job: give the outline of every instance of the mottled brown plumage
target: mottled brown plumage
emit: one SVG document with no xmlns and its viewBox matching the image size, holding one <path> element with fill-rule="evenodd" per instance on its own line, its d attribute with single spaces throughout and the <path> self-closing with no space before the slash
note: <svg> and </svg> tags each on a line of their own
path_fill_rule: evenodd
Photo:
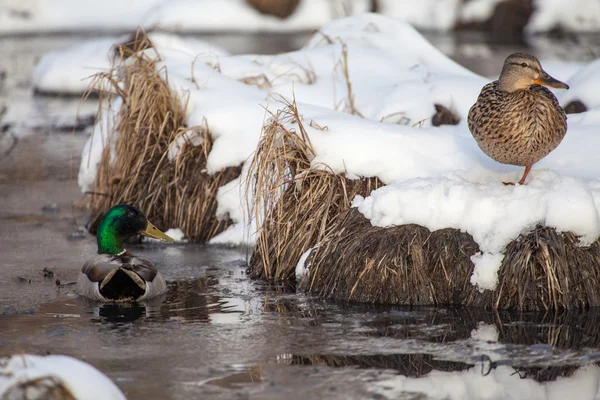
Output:
<svg viewBox="0 0 600 400">
<path fill-rule="evenodd" d="M 536 57 L 516 52 L 506 59 L 499 79 L 484 86 L 476 102 L 469 111 L 468 120 L 469 129 L 484 153 L 493 159 L 501 163 L 527 167 L 519 185 L 524 183 L 531 166 L 555 149 L 561 142 L 567 131 L 567 117 L 554 95 L 542 85 L 568 89 L 567 85 L 553 78 L 544 71 Z"/>
</svg>

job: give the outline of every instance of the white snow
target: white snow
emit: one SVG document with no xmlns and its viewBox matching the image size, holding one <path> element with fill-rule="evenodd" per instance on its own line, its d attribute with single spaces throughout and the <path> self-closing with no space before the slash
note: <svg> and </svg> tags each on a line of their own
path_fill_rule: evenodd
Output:
<svg viewBox="0 0 600 400">
<path fill-rule="evenodd" d="M 184 242 L 185 234 L 180 228 L 171 228 L 164 232 L 168 236 L 169 236 L 175 240 L 175 242 Z"/>
<path fill-rule="evenodd" d="M 40 356 L 23 354 L 1 359 L 0 366 L 0 398 L 26 398 L 19 386 L 39 379 L 54 378 L 60 382 L 76 398 L 82 400 L 125 400 L 126 398 L 116 385 L 105 375 L 90 365 L 71 357 L 59 355 Z M 32 391 L 27 391 L 28 395 L 32 395 Z"/>
<path fill-rule="evenodd" d="M 182 149 L 187 145 L 195 147 L 199 146 L 203 144 L 205 140 L 201 133 L 196 130 L 190 130 L 184 132 L 180 135 L 172 142 L 169 145 L 167 152 L 167 157 L 170 162 L 175 161 L 181 152 Z"/>
<path fill-rule="evenodd" d="M 216 213 L 217 218 L 223 219 L 228 217 L 234 223 L 224 231 L 212 238 L 208 243 L 215 244 L 242 245 L 252 245 L 255 243 L 256 221 L 253 215 L 250 215 L 250 205 L 246 198 L 248 169 L 246 165 L 242 172 L 241 176 L 224 185 L 217 190 L 217 199 L 218 205 Z"/>
<path fill-rule="evenodd" d="M 460 19 L 464 22 L 480 21 L 484 21 L 491 17 L 495 8 L 498 4 L 505 0 L 471 0 L 464 3 L 460 13 Z"/>
<path fill-rule="evenodd" d="M 118 43 L 123 43 L 130 39 L 130 35 L 87 40 L 67 48 L 53 51 L 44 55 L 37 64 L 32 74 L 32 84 L 35 89 L 42 92 L 76 95 L 84 93 L 92 81 L 93 75 L 109 70 L 113 64 L 118 65 L 118 56 L 114 53 L 115 47 Z M 202 40 L 190 38 L 184 38 L 168 33 L 152 32 L 147 35 L 157 47 L 175 52 L 180 52 L 194 58 L 199 58 L 197 62 L 216 61 L 222 56 L 228 55 L 226 51 L 215 45 Z"/>
<path fill-rule="evenodd" d="M 32 76 L 33 88 L 44 92 L 74 94 L 82 94 L 89 85 L 93 76 L 110 68 L 113 57 L 111 53 L 113 46 L 118 40 L 114 37 L 89 40 L 73 46 L 67 49 L 48 53 L 44 55 L 34 69 Z"/>
<path fill-rule="evenodd" d="M 83 148 L 78 176 L 78 184 L 82 192 L 86 192 L 92 190 L 104 149 L 110 142 L 115 140 L 114 129 L 117 124 L 120 117 L 118 113 L 122 104 L 122 97 L 115 97 L 101 112 L 98 116 L 94 129 Z"/>
<path fill-rule="evenodd" d="M 597 31 L 600 27 L 600 3 L 596 0 L 534 0 L 534 11 L 525 29 L 532 33 L 548 31 L 558 27 L 568 31 L 586 31 L 590 32 Z"/>
<path fill-rule="evenodd" d="M 596 59 L 582 68 L 567 81 L 570 87 L 568 91 L 561 93 L 559 98 L 562 104 L 567 105 L 570 101 L 577 100 L 582 101 L 589 109 L 600 107 L 600 96 L 597 95 L 600 91 L 600 59 Z"/>
<path fill-rule="evenodd" d="M 454 26 L 461 2 L 461 0 L 431 0 L 409 1 L 387 0 L 379 0 L 381 12 L 385 15 L 405 21 L 417 27 L 424 29 L 432 29 L 449 30 Z"/>
<path fill-rule="evenodd" d="M 295 271 L 295 276 L 298 283 L 302 282 L 303 278 L 309 271 L 310 267 L 310 263 L 305 263 L 312 252 L 316 247 L 316 246 L 309 249 L 302 254 L 296 266 Z"/>
<path fill-rule="evenodd" d="M 105 0 L 101 1 L 89 0 L 0 0 L 0 33 L 12 33 L 61 31 L 89 31 L 135 29 L 143 20 L 146 13 L 152 8 L 158 4 L 165 2 L 165 0 Z"/>
<path fill-rule="evenodd" d="M 162 4 L 151 11 L 144 22 L 144 26 L 169 31 L 177 31 L 210 32 L 227 30 L 238 31 L 292 31 L 317 29 L 322 25 L 339 16 L 336 12 L 338 9 L 333 2 L 321 0 L 302 0 L 293 14 L 285 20 L 272 16 L 264 15 L 251 7 L 243 0 L 173 0 Z M 366 11 L 363 7 L 360 11 Z"/>
</svg>

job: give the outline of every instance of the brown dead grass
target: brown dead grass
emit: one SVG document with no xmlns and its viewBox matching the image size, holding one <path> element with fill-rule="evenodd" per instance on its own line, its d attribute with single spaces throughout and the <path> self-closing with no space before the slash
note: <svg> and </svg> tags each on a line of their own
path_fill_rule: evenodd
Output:
<svg viewBox="0 0 600 400">
<path fill-rule="evenodd" d="M 302 253 L 320 241 L 327 233 L 332 223 L 343 211 L 348 209 L 352 198 L 357 194 L 366 195 L 381 185 L 378 179 L 351 180 L 339 174 L 333 174 L 329 171 L 311 168 L 314 151 L 304 127 L 295 102 L 285 104 L 264 128 L 262 137 L 250 167 L 253 185 L 247 185 L 254 192 L 248 197 L 253 199 L 252 208 L 258 222 L 257 242 L 251 261 L 252 272 L 254 276 L 277 280 L 293 279 L 296 264 Z M 313 122 L 311 126 L 326 130 Z M 269 210 L 268 215 L 263 216 L 263 210 Z"/>
<path fill-rule="evenodd" d="M 600 299 L 600 246 L 598 242 L 589 247 L 580 247 L 574 234 L 558 233 L 555 229 L 539 226 L 532 231 L 519 237 L 509 244 L 499 272 L 499 283 L 496 290 L 481 292 L 469 282 L 474 268 L 470 258 L 479 248 L 469 234 L 453 229 L 432 231 L 417 225 L 406 225 L 388 228 L 373 227 L 356 209 L 351 209 L 335 221 L 316 249 L 309 255 L 310 272 L 307 278 L 308 290 L 322 297 L 372 303 L 414 305 L 464 305 L 495 309 L 543 310 L 574 309 L 598 306 Z"/>
<path fill-rule="evenodd" d="M 469 281 L 474 267 L 469 257 L 478 251 L 478 247 L 469 235 L 452 229 L 445 229 L 432 232 L 418 225 L 406 225 L 390 228 L 373 227 L 367 219 L 356 209 L 350 209 L 337 219 L 328 236 L 323 239 L 307 260 L 310 264 L 310 274 L 307 278 L 308 290 L 323 297 L 382 304 L 427 305 L 435 304 L 446 305 L 464 304 L 473 290 Z"/>
<path fill-rule="evenodd" d="M 121 203 L 131 204 L 141 209 L 152 222 L 162 228 L 179 227 L 191 241 L 205 242 L 228 226 L 229 221 L 218 220 L 215 215 L 217 189 L 239 175 L 240 168 L 228 168 L 213 174 L 206 173 L 206 160 L 212 146 L 212 139 L 207 125 L 192 127 L 185 126 L 184 111 L 185 101 L 174 96 L 169 88 L 167 70 L 158 70 L 156 63 L 160 56 L 152 49 L 151 43 L 145 35 L 137 34 L 134 40 L 121 47 L 121 55 L 128 59 L 113 70 L 98 76 L 94 84 L 102 83 L 106 84 L 100 91 L 101 108 L 112 99 L 111 93 L 118 93 L 124 100 L 119 112 L 119 121 L 115 128 L 117 135 L 113 142 L 116 161 L 111 163 L 111 145 L 105 148 L 98 171 L 90 204 L 96 215 L 95 222 L 113 205 Z M 204 139 L 203 145 L 195 146 L 186 141 L 177 158 L 171 163 L 166 155 L 170 144 L 186 132 L 193 132 Z"/>
</svg>

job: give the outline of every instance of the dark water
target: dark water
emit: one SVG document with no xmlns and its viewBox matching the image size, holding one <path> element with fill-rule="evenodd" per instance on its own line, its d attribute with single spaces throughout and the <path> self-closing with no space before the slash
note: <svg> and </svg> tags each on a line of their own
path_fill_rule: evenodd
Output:
<svg viewBox="0 0 600 400">
<path fill-rule="evenodd" d="M 248 279 L 245 273 L 247 250 L 180 244 L 168 247 L 141 246 L 130 249 L 155 261 L 169 282 L 169 294 L 149 304 L 121 306 L 91 304 L 74 296 L 68 283 L 74 281 L 85 258 L 95 251 L 94 238 L 84 234 L 82 240 L 71 240 L 86 222 L 87 212 L 76 207 L 82 197 L 76 184 L 80 153 L 90 129 L 72 130 L 80 99 L 38 97 L 32 94 L 30 73 L 37 59 L 46 51 L 79 42 L 82 36 L 57 35 L 45 37 L 11 37 L 0 40 L 0 69 L 8 76 L 0 87 L 0 104 L 9 110 L 0 124 L 10 121 L 0 134 L 0 353 L 68 354 L 92 364 L 112 378 L 130 399 L 203 398 L 309 399 L 390 398 L 471 398 L 478 392 L 481 398 L 544 398 L 546 392 L 561 398 L 561 388 L 547 382 L 570 382 L 558 377 L 600 376 L 595 364 L 600 362 L 600 314 L 597 310 L 556 314 L 524 313 L 498 313 L 469 309 L 374 307 L 327 302 L 297 293 L 293 288 Z M 494 75 L 506 53 L 526 48 L 524 43 L 497 43 L 473 37 L 430 35 L 432 42 L 459 61 L 485 75 Z M 302 46 L 307 36 L 240 37 L 228 35 L 204 37 L 234 52 L 273 53 Z M 598 46 L 594 37 L 551 43 L 537 37 L 529 51 L 548 58 L 585 61 L 592 58 Z M 579 392 L 577 382 L 569 392 L 573 398 L 594 398 Z M 84 115 L 94 115 L 94 100 L 86 102 Z M 53 270 L 54 277 L 44 277 L 43 268 Z M 485 397 L 485 390 L 496 393 Z"/>
<path fill-rule="evenodd" d="M 496 313 L 470 309 L 454 309 L 379 307 L 333 303 L 297 294 L 291 288 L 248 279 L 245 274 L 245 251 L 193 245 L 177 245 L 166 248 L 147 247 L 133 248 L 135 252 L 156 261 L 170 283 L 168 295 L 149 304 L 120 306 L 94 304 L 75 297 L 69 287 L 54 288 L 55 298 L 29 309 L 5 308 L 0 318 L 0 353 L 68 354 L 90 363 L 112 378 L 131 399 L 154 398 L 284 398 L 289 399 L 326 398 L 395 398 L 397 377 L 419 378 L 435 372 L 471 374 L 485 382 L 519 375 L 513 385 L 523 385 L 522 379 L 546 382 L 560 376 L 570 376 L 581 366 L 600 361 L 600 314 L 596 312 L 557 314 L 531 314 Z M 20 282 L 19 285 L 53 285 L 52 279 L 35 283 Z"/>
</svg>

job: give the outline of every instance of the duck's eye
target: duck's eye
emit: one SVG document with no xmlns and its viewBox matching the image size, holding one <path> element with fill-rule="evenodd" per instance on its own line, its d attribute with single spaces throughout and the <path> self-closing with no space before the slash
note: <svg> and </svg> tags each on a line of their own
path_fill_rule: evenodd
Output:
<svg viewBox="0 0 600 400">
<path fill-rule="evenodd" d="M 129 217 L 131 217 L 135 216 L 135 213 L 133 211 L 129 211 L 128 214 Z"/>
<path fill-rule="evenodd" d="M 528 67 L 528 64 L 524 62 L 520 64 L 522 65 L 521 66 L 525 68 Z"/>
</svg>

